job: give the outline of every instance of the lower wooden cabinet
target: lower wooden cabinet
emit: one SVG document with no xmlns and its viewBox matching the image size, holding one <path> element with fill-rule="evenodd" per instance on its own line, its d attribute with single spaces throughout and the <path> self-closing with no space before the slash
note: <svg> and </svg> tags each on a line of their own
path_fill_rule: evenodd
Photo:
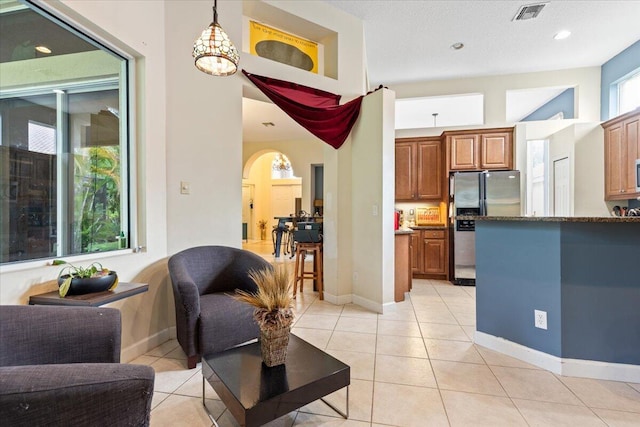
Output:
<svg viewBox="0 0 640 427">
<path fill-rule="evenodd" d="M 449 262 L 448 261 L 449 255 L 448 238 L 446 228 L 441 229 L 428 229 L 416 230 L 413 236 L 413 251 L 412 256 L 413 264 L 412 266 L 413 276 L 417 278 L 448 279 Z"/>
<path fill-rule="evenodd" d="M 395 285 L 394 298 L 395 302 L 405 301 L 405 293 L 410 291 L 412 286 L 411 253 L 411 239 L 412 235 L 408 234 L 395 234 Z"/>
</svg>

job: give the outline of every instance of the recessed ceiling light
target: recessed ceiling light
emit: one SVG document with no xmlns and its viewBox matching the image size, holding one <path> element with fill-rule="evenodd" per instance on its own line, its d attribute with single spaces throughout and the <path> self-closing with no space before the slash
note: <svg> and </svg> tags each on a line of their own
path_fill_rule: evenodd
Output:
<svg viewBox="0 0 640 427">
<path fill-rule="evenodd" d="M 567 30 L 563 30 L 554 35 L 554 39 L 556 40 L 560 40 L 568 38 L 571 34 L 571 32 Z"/>
<path fill-rule="evenodd" d="M 460 42 L 456 42 L 458 43 L 455 43 L 450 46 L 452 48 L 450 49 L 458 50 L 462 49 L 464 46 L 464 44 Z"/>
<path fill-rule="evenodd" d="M 39 52 L 46 54 L 49 54 L 53 52 L 47 47 L 42 45 L 38 45 L 40 46 L 36 46 L 35 49 Z"/>
</svg>

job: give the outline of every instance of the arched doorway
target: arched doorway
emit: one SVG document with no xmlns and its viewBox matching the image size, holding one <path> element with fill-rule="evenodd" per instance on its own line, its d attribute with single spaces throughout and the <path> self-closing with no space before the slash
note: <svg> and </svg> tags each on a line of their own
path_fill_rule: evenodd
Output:
<svg viewBox="0 0 640 427">
<path fill-rule="evenodd" d="M 246 242 L 264 241 L 271 245 L 271 231 L 277 223 L 276 216 L 288 216 L 296 213 L 296 205 L 299 205 L 302 195 L 302 178 L 295 176 L 295 172 L 286 154 L 276 150 L 264 150 L 251 157 L 245 166 L 242 185 L 243 191 L 243 207 L 242 212 L 244 229 L 246 223 Z M 261 230 L 265 230 L 264 237 Z"/>
</svg>

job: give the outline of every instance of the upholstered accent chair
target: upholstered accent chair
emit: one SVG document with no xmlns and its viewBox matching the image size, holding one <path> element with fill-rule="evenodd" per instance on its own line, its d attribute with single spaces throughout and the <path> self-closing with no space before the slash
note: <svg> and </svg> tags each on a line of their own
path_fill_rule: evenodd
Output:
<svg viewBox="0 0 640 427">
<path fill-rule="evenodd" d="M 8 426 L 149 426 L 155 372 L 149 365 L 120 364 L 121 322 L 119 310 L 111 308 L 11 305 L 0 305 L 0 424 Z"/>
<path fill-rule="evenodd" d="M 254 308 L 231 297 L 237 288 L 254 293 L 258 288 L 248 274 L 250 270 L 257 270 L 272 267 L 270 263 L 254 253 L 241 249 L 223 246 L 200 246 L 184 250 L 170 257 L 168 265 L 174 293 L 177 335 L 178 341 L 188 358 L 187 363 L 189 369 L 194 368 L 203 355 L 219 352 L 257 338 L 259 334 L 259 329 L 252 316 Z"/>
</svg>

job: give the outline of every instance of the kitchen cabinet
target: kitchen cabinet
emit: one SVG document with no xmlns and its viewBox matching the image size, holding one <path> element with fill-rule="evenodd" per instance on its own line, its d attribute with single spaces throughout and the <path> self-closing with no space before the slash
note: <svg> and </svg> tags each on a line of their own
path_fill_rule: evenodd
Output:
<svg viewBox="0 0 640 427">
<path fill-rule="evenodd" d="M 425 274 L 442 276 L 446 279 L 448 268 L 448 255 L 447 242 L 445 230 L 423 230 L 423 244 L 422 248 L 423 256 L 423 270 Z"/>
<path fill-rule="evenodd" d="M 605 200 L 621 200 L 632 199 L 640 196 L 636 189 L 636 169 L 635 162 L 640 156 L 640 111 L 636 110 L 602 123 L 604 131 L 604 143 L 605 151 L 604 155 L 605 175 Z"/>
<path fill-rule="evenodd" d="M 450 155 L 450 170 L 478 170 L 479 166 L 479 157 L 478 153 L 479 149 L 478 139 L 478 135 L 474 134 L 475 135 L 452 135 L 446 137 L 447 145 Z"/>
<path fill-rule="evenodd" d="M 480 169 L 484 170 L 511 169 L 513 164 L 512 145 L 512 132 L 499 132 L 497 133 L 488 133 L 480 135 L 480 152 L 481 154 Z"/>
<path fill-rule="evenodd" d="M 420 274 L 422 271 L 422 235 L 421 231 L 417 230 L 411 236 L 411 264 L 412 274 Z"/>
<path fill-rule="evenodd" d="M 412 249 L 411 251 L 412 233 L 410 232 L 396 232 L 395 239 L 395 283 L 394 298 L 395 302 L 405 301 L 405 293 L 411 291 L 412 276 L 411 257 Z"/>
<path fill-rule="evenodd" d="M 498 170 L 509 170 L 513 168 L 513 128 L 499 128 L 495 129 L 488 129 L 442 132 L 446 148 L 447 167 L 449 171 Z"/>
<path fill-rule="evenodd" d="M 395 196 L 396 200 L 412 200 L 415 195 L 415 180 L 416 168 L 415 164 L 416 160 L 415 151 L 416 147 L 414 143 L 396 143 L 395 148 Z"/>
<path fill-rule="evenodd" d="M 395 147 L 395 167 L 396 171 L 395 188 L 395 198 L 400 201 L 431 200 L 441 200 L 443 196 L 443 179 L 444 175 L 442 142 L 439 137 L 431 137 L 427 138 L 409 138 L 398 140 Z"/>
<path fill-rule="evenodd" d="M 420 278 L 443 279 L 447 279 L 449 267 L 449 254 L 447 233 L 445 228 L 434 228 L 415 230 L 412 258 L 415 261 L 412 269 L 414 277 Z"/>
</svg>

